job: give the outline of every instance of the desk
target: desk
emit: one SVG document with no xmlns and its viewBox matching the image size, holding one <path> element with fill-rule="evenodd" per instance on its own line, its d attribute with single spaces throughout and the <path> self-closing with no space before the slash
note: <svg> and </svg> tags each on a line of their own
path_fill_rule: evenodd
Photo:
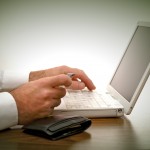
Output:
<svg viewBox="0 0 150 150">
<path fill-rule="evenodd" d="M 136 124 L 136 126 L 133 126 L 129 120 L 125 117 L 121 117 L 123 118 L 110 118 L 92 119 L 92 126 L 84 132 L 67 138 L 56 141 L 51 141 L 47 139 L 42 138 L 33 136 L 32 135 L 28 135 L 22 132 L 22 129 L 9 130 L 3 131 L 0 134 L 0 150 L 49 150 L 53 149 L 58 150 L 56 149 L 67 150 L 92 150 L 110 149 L 114 149 L 118 150 L 125 149 L 149 149 L 150 147 L 150 129 L 148 124 L 140 124 Z M 136 119 L 132 121 L 136 123 Z"/>
<path fill-rule="evenodd" d="M 67 138 L 56 141 L 50 141 L 50 140 L 26 134 L 22 132 L 22 129 L 7 130 L 0 132 L 0 150 L 49 150 L 53 149 L 58 150 L 98 150 L 109 149 L 122 150 L 126 149 L 130 150 L 139 149 L 150 149 L 150 114 L 149 87 L 140 96 L 138 101 L 135 106 L 134 110 L 132 111 L 131 115 L 120 118 L 106 118 L 92 119 L 92 123 L 91 127 L 86 130 L 87 131 Z"/>
</svg>

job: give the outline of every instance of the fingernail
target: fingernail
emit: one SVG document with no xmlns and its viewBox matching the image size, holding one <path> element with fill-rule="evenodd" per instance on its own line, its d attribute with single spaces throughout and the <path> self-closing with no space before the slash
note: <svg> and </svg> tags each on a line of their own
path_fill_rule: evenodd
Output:
<svg viewBox="0 0 150 150">
<path fill-rule="evenodd" d="M 80 90 L 85 88 L 85 84 L 82 82 L 79 83 L 79 88 Z"/>
</svg>

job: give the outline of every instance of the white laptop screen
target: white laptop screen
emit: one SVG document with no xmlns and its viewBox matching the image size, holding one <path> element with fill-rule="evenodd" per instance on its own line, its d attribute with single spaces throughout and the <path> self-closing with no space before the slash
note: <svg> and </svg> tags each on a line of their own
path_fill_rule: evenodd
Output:
<svg viewBox="0 0 150 150">
<path fill-rule="evenodd" d="M 150 60 L 150 27 L 138 26 L 131 40 L 123 57 L 110 83 L 112 87 L 126 99 L 130 102 L 131 99 L 146 69 L 149 64 Z"/>
</svg>

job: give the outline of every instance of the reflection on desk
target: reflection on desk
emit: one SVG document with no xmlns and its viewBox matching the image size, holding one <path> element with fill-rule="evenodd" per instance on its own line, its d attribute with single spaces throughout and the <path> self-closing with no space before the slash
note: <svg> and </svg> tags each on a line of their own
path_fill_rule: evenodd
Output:
<svg viewBox="0 0 150 150">
<path fill-rule="evenodd" d="M 92 150 L 99 149 L 115 149 L 119 150 L 124 149 L 149 149 L 150 147 L 150 135 L 149 128 L 148 126 L 139 130 L 143 130 L 143 134 L 141 135 L 135 132 L 135 129 L 127 118 L 125 116 L 121 118 L 108 118 L 92 119 L 92 126 L 84 132 L 79 134 L 68 137 L 57 141 L 53 141 L 39 137 L 34 136 L 23 133 L 23 130 L 21 129 L 7 130 L 0 132 L 0 149 L 5 150 L 34 150 L 32 149 L 41 150 L 59 149 L 64 150 L 85 150 L 83 149 L 89 150 L 94 149 Z M 132 121 L 136 124 L 136 119 Z M 140 128 L 136 125 L 136 129 Z M 142 138 L 139 137 L 142 136 Z"/>
</svg>

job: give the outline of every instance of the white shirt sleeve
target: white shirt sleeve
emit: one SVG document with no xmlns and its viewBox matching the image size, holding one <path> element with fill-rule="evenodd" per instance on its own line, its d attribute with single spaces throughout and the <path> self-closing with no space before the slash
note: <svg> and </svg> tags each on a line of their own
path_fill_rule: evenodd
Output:
<svg viewBox="0 0 150 150">
<path fill-rule="evenodd" d="M 16 72 L 10 71 L 0 71 L 0 92 L 9 91 L 10 91 L 27 82 L 28 82 L 29 78 L 29 72 L 27 71 L 28 72 L 24 72 L 14 71 Z"/>
<path fill-rule="evenodd" d="M 18 124 L 18 112 L 17 108 L 16 103 L 12 95 L 8 93 L 10 91 L 27 82 L 28 82 L 29 74 L 29 72 L 24 73 L 20 72 L 4 71 L 0 71 L 0 105 L 0 130 L 2 130 L 13 126 Z"/>
<path fill-rule="evenodd" d="M 7 92 L 2 92 L 4 93 L 0 93 L 0 121 L 1 119 L 0 124 L 0 130 L 2 130 L 18 124 L 18 113 L 16 104 L 12 96 Z"/>
</svg>

